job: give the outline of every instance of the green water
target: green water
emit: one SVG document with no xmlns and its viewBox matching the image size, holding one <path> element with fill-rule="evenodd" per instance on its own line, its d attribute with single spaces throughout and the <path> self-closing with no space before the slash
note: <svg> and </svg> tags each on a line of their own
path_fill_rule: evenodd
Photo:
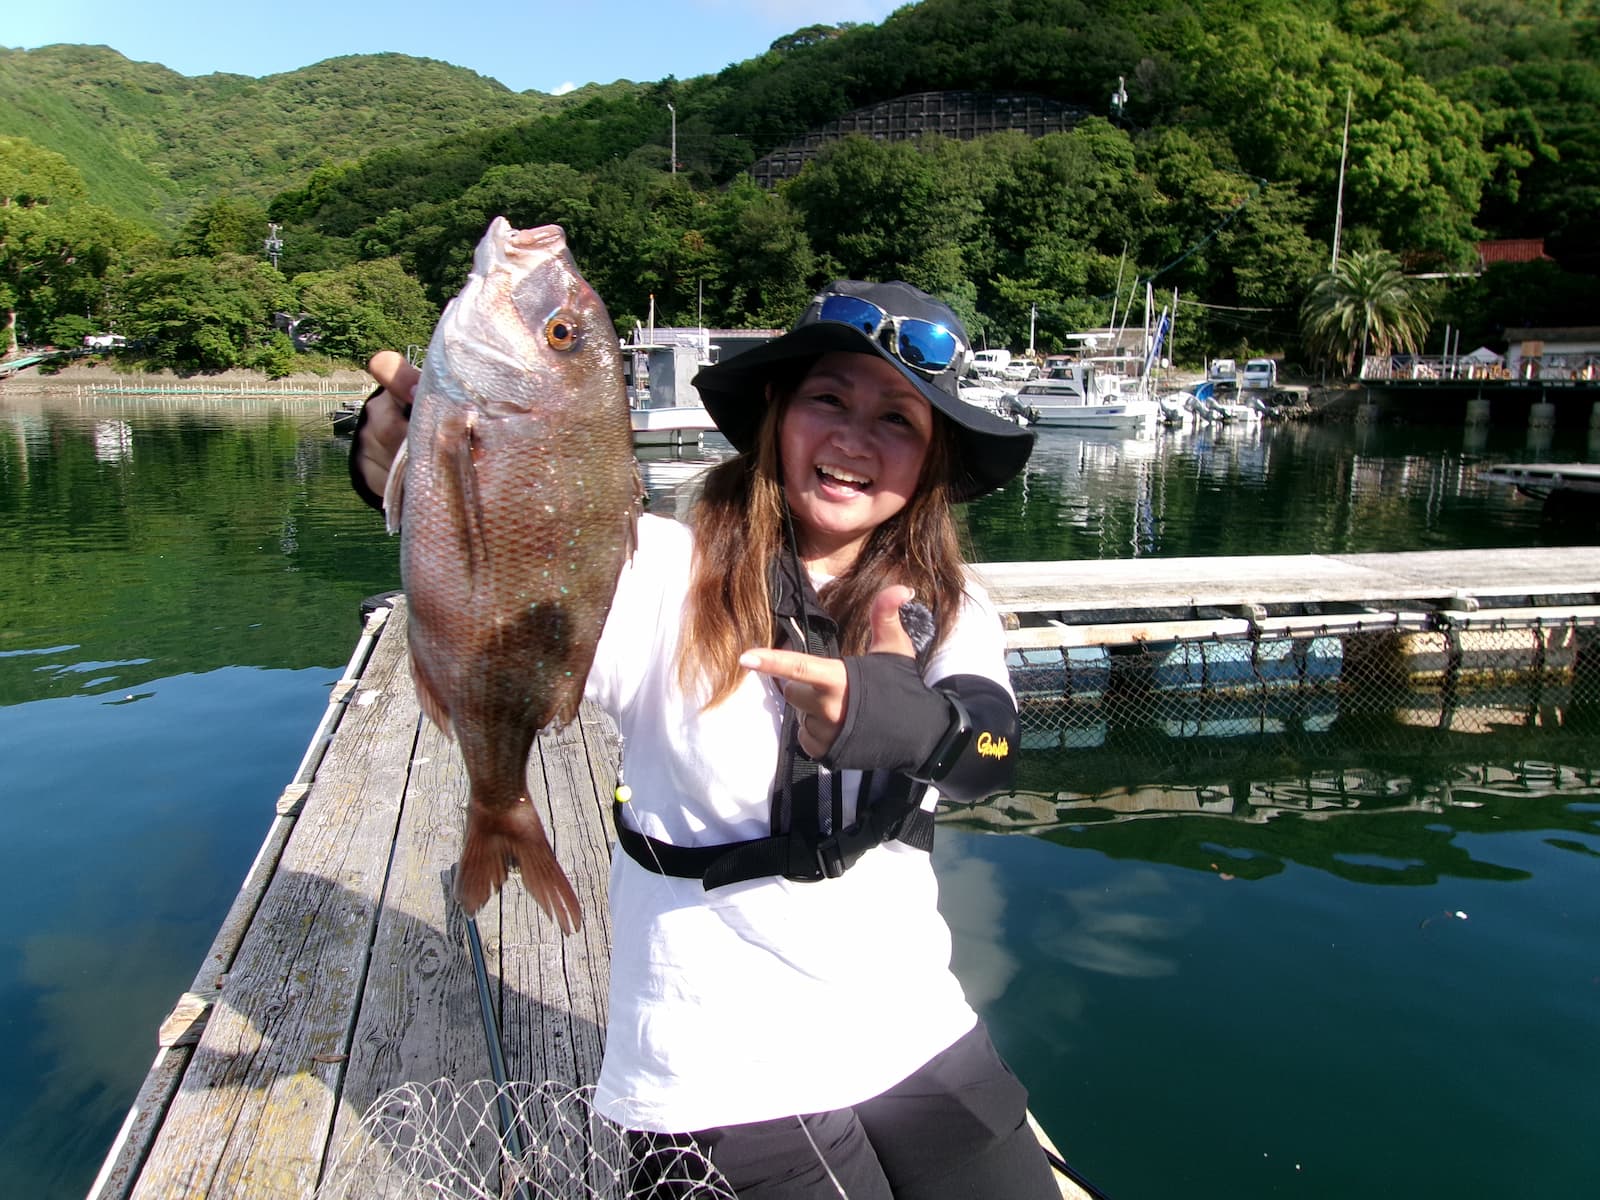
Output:
<svg viewBox="0 0 1600 1200">
<path fill-rule="evenodd" d="M 1068 1158 L 1113 1197 L 1588 1195 L 1600 1166 L 1591 1120 L 1600 1089 L 1600 753 L 1582 733 L 1442 740 L 1422 734 L 1372 750 L 1330 743 L 1310 755 L 1213 738 L 1179 764 L 1105 754 L 1024 754 L 1024 792 L 1077 797 L 1033 836 L 987 833 L 978 819 L 942 833 L 936 856 L 963 980 Z M 0 389 L 0 864 L 9 897 L 0 926 L 0 1005 L 10 1048 L 0 1069 L 0 1175 L 7 1196 L 82 1196 L 155 1053 L 155 1028 L 193 978 L 355 642 L 359 598 L 395 586 L 395 544 L 347 489 L 343 453 L 317 404 L 228 400 L 177 408 L 53 397 Z M 1581 434 L 1532 443 L 1521 430 L 1491 431 L 1474 444 L 1460 430 L 1299 427 L 1129 443 L 1045 430 L 1028 476 L 970 514 L 977 558 L 1063 558 L 1509 546 L 1600 541 L 1595 529 L 1544 524 L 1537 506 L 1473 476 L 1481 461 L 1600 458 Z M 653 459 L 646 471 L 655 504 L 670 511 L 691 467 Z"/>
</svg>

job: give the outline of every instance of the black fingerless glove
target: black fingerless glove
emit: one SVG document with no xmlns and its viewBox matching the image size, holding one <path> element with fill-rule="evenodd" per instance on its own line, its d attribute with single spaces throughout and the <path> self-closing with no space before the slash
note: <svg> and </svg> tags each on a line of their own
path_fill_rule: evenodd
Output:
<svg viewBox="0 0 1600 1200">
<path fill-rule="evenodd" d="M 369 487 L 359 467 L 360 452 L 368 418 L 368 404 L 384 390 L 380 384 L 364 399 L 351 435 L 351 448 L 348 460 L 348 472 L 353 489 L 361 500 L 374 509 L 383 510 L 383 498 Z"/>
<path fill-rule="evenodd" d="M 971 675 L 951 676 L 930 687 L 920 677 L 915 660 L 899 654 L 879 653 L 844 658 L 848 684 L 848 706 L 841 729 L 821 763 L 830 769 L 889 769 L 939 786 L 941 793 L 958 802 L 972 802 L 1009 786 L 1012 773 L 1011 747 L 1017 736 L 1017 714 L 1009 693 L 993 680 Z"/>
</svg>

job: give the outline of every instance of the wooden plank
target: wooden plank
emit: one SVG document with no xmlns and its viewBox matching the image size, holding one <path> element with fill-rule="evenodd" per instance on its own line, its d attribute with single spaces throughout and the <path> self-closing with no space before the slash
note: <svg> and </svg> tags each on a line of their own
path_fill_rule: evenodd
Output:
<svg viewBox="0 0 1600 1200">
<path fill-rule="evenodd" d="M 1600 549 L 1589 547 L 1555 547 L 1500 550 L 1436 551 L 1332 556 L 1339 561 L 1358 568 L 1382 571 L 1410 583 L 1414 595 L 1461 593 L 1483 597 L 1537 595 L 1542 596 L 1586 594 L 1600 591 Z"/>
<path fill-rule="evenodd" d="M 393 702 L 410 703 L 410 685 L 392 640 L 381 638 L 348 710 L 339 742 L 349 753 L 328 752 L 286 846 L 133 1192 L 133 1196 L 305 1196 L 315 1187 L 333 1114 L 388 864 L 415 726 L 384 721 Z"/>
<path fill-rule="evenodd" d="M 417 732 L 391 865 L 359 1014 L 351 1041 L 349 1065 L 329 1146 L 329 1173 L 334 1176 L 369 1150 L 360 1121 L 377 1097 L 404 1082 L 483 1080 L 491 1075 L 474 979 L 465 939 L 466 920 L 450 893 L 450 873 L 460 854 L 468 782 L 458 748 L 427 720 L 421 718 L 408 678 L 391 710 Z M 399 653 L 406 644 L 403 599 L 391 624 Z M 480 1142 L 471 1147 L 486 1177 L 493 1162 L 492 1146 Z M 379 1181 L 365 1174 L 357 1191 L 366 1196 Z M 491 905 L 479 923 L 494 920 Z"/>
<path fill-rule="evenodd" d="M 1384 594 L 1383 574 L 1367 566 L 1343 564 L 1320 555 L 1289 556 L 1103 560 L 1029 563 L 981 564 L 971 568 L 1000 610 L 1013 612 L 1158 609 L 1300 602 L 1316 596 L 1326 601 L 1363 599 Z"/>
<path fill-rule="evenodd" d="M 977 564 L 970 568 L 1001 612 L 1076 612 L 1317 603 L 1379 604 L 1407 600 L 1445 600 L 1461 596 L 1575 595 L 1600 592 L 1600 554 L 1594 547 L 1554 547 L 1537 549 L 1414 552 L 1395 554 L 1287 555 Z"/>
<path fill-rule="evenodd" d="M 1433 613 L 1422 611 L 1366 611 L 1348 614 L 1298 615 L 1264 618 L 1255 624 L 1263 637 L 1305 636 L 1329 635 L 1388 630 L 1429 629 L 1435 618 Z"/>
<path fill-rule="evenodd" d="M 387 619 L 387 609 L 369 614 L 362 633 L 317 727 L 285 796 L 297 792 L 296 800 L 286 808 L 280 797 L 277 818 L 271 823 L 262 844 L 189 989 L 193 993 L 206 993 L 220 987 L 270 882 L 303 801 L 305 784 L 324 754 L 325 742 L 341 721 L 347 704 L 368 666 L 372 651 Z M 90 1190 L 88 1200 L 122 1200 L 129 1195 L 192 1057 L 192 1044 L 161 1048 Z"/>
<path fill-rule="evenodd" d="M 546 815 L 553 846 L 578 895 L 583 914 L 581 930 L 567 939 L 518 885 L 502 901 L 503 936 L 497 948 L 504 985 L 502 1019 L 510 1077 L 591 1086 L 598 1077 L 605 1024 L 611 938 L 607 897 L 611 843 L 608 806 L 615 781 L 617 755 L 609 719 L 586 704 L 573 724 L 562 730 L 543 733 L 530 775 L 530 796 Z"/>
<path fill-rule="evenodd" d="M 1056 622 L 1043 626 L 1009 630 L 1005 634 L 1007 650 L 1023 650 L 1112 645 L 1247 636 L 1251 624 L 1240 617 L 1208 620 L 1099 623 L 1081 625 Z"/>
<path fill-rule="evenodd" d="M 1450 613 L 1443 617 L 1444 622 L 1453 627 L 1476 628 L 1494 627 L 1503 623 L 1516 624 L 1530 624 L 1537 621 L 1546 627 L 1571 623 L 1590 625 L 1600 623 L 1600 605 L 1574 605 L 1568 606 L 1550 605 L 1534 607 L 1514 607 L 1480 610 L 1469 613 Z"/>
</svg>

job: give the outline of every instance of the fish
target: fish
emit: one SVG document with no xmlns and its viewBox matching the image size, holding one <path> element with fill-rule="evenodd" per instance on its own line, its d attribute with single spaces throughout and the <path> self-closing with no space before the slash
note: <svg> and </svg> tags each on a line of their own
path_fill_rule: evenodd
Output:
<svg viewBox="0 0 1600 1200">
<path fill-rule="evenodd" d="M 453 891 L 463 910 L 474 915 L 505 882 L 511 862 L 517 864 L 526 890 L 566 935 L 578 930 L 583 916 L 574 888 L 557 860 L 527 786 L 527 761 L 538 730 L 574 719 L 620 573 L 636 543 L 636 523 L 643 492 L 633 451 L 620 344 L 604 303 L 578 270 L 559 225 L 518 230 L 497 216 L 479 242 L 465 287 L 445 309 L 429 343 L 405 441 L 390 472 L 384 503 L 389 527 L 399 531 L 401 580 L 407 598 L 411 672 L 421 709 L 459 745 L 469 781 L 465 835 Z"/>
</svg>

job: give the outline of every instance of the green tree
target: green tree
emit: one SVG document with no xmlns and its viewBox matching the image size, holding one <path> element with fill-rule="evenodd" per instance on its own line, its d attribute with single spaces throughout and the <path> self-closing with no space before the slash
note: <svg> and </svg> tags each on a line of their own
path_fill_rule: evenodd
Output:
<svg viewBox="0 0 1600 1200">
<path fill-rule="evenodd" d="M 721 199 L 713 220 L 713 235 L 725 257 L 721 298 L 725 321 L 734 326 L 782 328 L 796 320 L 811 297 L 815 258 L 800 215 L 783 196 L 761 189 L 747 177 L 731 186 Z"/>
<path fill-rule="evenodd" d="M 84 201 L 85 189 L 80 175 L 64 157 L 19 138 L 0 137 L 0 354 L 14 346 L 19 319 L 30 336 L 39 339 L 100 324 L 104 302 L 104 277 L 117 255 L 119 241 L 134 241 L 125 222 Z"/>
<path fill-rule="evenodd" d="M 264 205 L 252 198 L 223 195 L 200 207 L 185 224 L 179 234 L 174 247 L 177 255 L 215 258 L 227 254 L 262 257 L 268 229 L 267 213 Z"/>
<path fill-rule="evenodd" d="M 1378 251 L 1349 253 L 1332 269 L 1317 278 L 1301 307 L 1302 337 L 1312 357 L 1336 363 L 1349 374 L 1356 374 L 1367 356 L 1419 351 L 1431 325 L 1427 301 L 1417 287 L 1402 274 L 1398 261 L 1390 253 Z"/>
<path fill-rule="evenodd" d="M 825 258 L 829 274 L 879 280 L 900 279 L 949 299 L 970 285 L 963 249 L 982 214 L 977 198 L 940 173 L 930 148 L 935 141 L 884 143 L 854 135 L 828 147 L 788 185 L 785 195 L 803 215 L 812 245 Z"/>
<path fill-rule="evenodd" d="M 331 271 L 304 274 L 293 280 L 304 325 L 317 333 L 317 349 L 335 357 L 363 362 L 379 349 L 427 344 L 440 312 L 428 299 L 419 283 L 405 272 L 396 258 L 387 258 L 357 264 Z"/>
<path fill-rule="evenodd" d="M 289 284 L 270 264 L 236 255 L 224 255 L 216 259 L 184 258 L 156 263 L 133 273 L 120 290 L 128 335 L 142 342 L 142 350 L 153 365 L 189 370 L 222 370 L 240 365 L 274 338 L 272 313 L 290 309 L 295 295 Z"/>
</svg>

